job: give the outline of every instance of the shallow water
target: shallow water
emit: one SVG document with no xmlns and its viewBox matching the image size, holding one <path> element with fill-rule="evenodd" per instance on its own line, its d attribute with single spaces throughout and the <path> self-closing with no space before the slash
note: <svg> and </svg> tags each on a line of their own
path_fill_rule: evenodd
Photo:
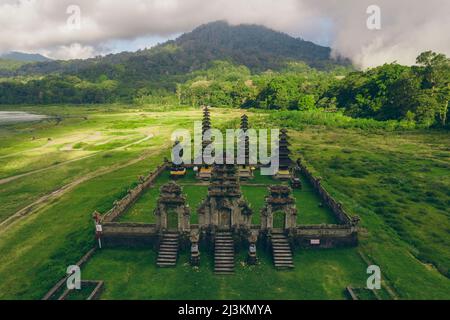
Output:
<svg viewBox="0 0 450 320">
<path fill-rule="evenodd" d="M 47 118 L 47 116 L 43 115 L 33 114 L 25 112 L 9 111 L 0 111 L 0 125 L 3 124 L 13 123 L 24 122 L 38 121 Z"/>
</svg>

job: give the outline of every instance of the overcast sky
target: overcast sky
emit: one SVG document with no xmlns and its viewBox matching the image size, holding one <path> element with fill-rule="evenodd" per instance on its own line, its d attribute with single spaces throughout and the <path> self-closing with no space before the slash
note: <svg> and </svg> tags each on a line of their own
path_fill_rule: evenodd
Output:
<svg viewBox="0 0 450 320">
<path fill-rule="evenodd" d="M 204 23 L 219 20 L 226 20 L 232 24 L 245 23 L 256 23 L 333 48 L 334 53 L 349 57 L 358 65 L 366 67 L 394 61 L 411 65 L 419 53 L 430 49 L 450 55 L 450 0 L 444 0 L 244 0 L 53 0 L 0 0 L 0 52 L 17 51 L 38 52 L 57 59 L 86 58 L 100 54 L 145 48 L 175 37 Z M 381 30 L 369 30 L 365 24 L 369 16 L 366 11 L 370 4 L 381 8 Z M 66 12 L 71 5 L 79 6 L 81 14 L 80 29 L 73 28 L 76 16 Z"/>
</svg>

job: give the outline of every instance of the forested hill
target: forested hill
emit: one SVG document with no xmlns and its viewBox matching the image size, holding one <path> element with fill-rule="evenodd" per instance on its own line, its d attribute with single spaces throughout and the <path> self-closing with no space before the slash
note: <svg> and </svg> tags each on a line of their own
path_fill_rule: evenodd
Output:
<svg viewBox="0 0 450 320">
<path fill-rule="evenodd" d="M 312 67 L 321 69 L 325 69 L 338 63 L 330 58 L 331 49 L 327 47 L 323 47 L 310 42 L 294 38 L 286 34 L 274 31 L 264 27 L 255 25 L 245 25 L 231 26 L 224 22 L 216 22 L 201 26 L 192 32 L 184 35 L 177 39 L 174 44 L 193 56 L 197 56 L 201 60 L 205 61 L 212 60 L 223 60 L 227 58 L 231 58 L 233 62 L 239 65 L 244 65 L 254 71 L 264 71 L 268 69 L 278 69 L 283 66 L 283 62 L 290 60 L 302 61 Z"/>
<path fill-rule="evenodd" d="M 44 62 L 51 61 L 51 59 L 39 54 L 31 54 L 19 52 L 11 52 L 3 54 L 0 55 L 0 59 L 15 61 L 24 62 Z"/>
<path fill-rule="evenodd" d="M 207 68 L 213 60 L 227 60 L 236 64 L 246 66 L 253 71 L 277 70 L 283 68 L 287 61 L 301 61 L 312 67 L 319 69 L 330 69 L 337 65 L 349 64 L 348 60 L 338 61 L 330 59 L 331 48 L 323 47 L 258 25 L 244 25 L 232 26 L 225 22 L 213 22 L 199 27 L 193 31 L 184 35 L 173 41 L 169 41 L 153 48 L 132 53 L 123 53 L 85 60 L 59 61 L 53 61 L 24 65 L 13 74 L 0 74 L 4 76 L 16 76 L 39 75 L 57 73 L 71 74 L 92 81 L 105 74 L 111 80 L 126 80 L 127 83 L 141 81 L 154 83 L 164 77 L 163 82 L 167 82 L 167 76 L 182 76 L 190 72 Z"/>
</svg>

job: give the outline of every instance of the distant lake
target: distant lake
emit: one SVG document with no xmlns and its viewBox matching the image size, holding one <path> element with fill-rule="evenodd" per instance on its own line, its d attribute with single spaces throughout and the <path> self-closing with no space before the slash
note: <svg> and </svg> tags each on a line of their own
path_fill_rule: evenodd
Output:
<svg viewBox="0 0 450 320">
<path fill-rule="evenodd" d="M 25 122 L 37 121 L 48 118 L 46 117 L 48 116 L 35 114 L 25 112 L 7 111 L 0 111 L 0 125 L 3 124 Z"/>
</svg>

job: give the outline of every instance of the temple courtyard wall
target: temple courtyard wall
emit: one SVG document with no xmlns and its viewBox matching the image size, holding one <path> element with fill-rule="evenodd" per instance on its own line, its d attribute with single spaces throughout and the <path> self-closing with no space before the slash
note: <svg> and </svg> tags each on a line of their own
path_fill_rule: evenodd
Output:
<svg viewBox="0 0 450 320">
<path fill-rule="evenodd" d="M 298 161 L 298 166 L 302 173 L 311 184 L 322 200 L 324 205 L 330 208 L 339 223 L 335 225 L 299 225 L 287 231 L 291 244 L 295 248 L 328 248 L 358 246 L 358 232 L 351 216 L 344 210 L 343 206 L 330 195 L 321 184 L 321 179 L 314 176 L 305 165 Z M 167 163 L 164 163 L 146 177 L 141 177 L 138 185 L 134 188 L 122 199 L 114 203 L 114 207 L 102 217 L 102 244 L 104 248 L 125 247 L 145 247 L 158 248 L 162 232 L 156 224 L 130 223 L 119 223 L 115 221 L 128 210 L 168 167 Z M 201 244 L 214 243 L 214 228 L 202 228 L 197 225 L 192 225 L 190 232 L 181 232 L 181 249 L 189 248 L 191 233 L 198 234 Z M 235 240 L 237 247 L 246 247 L 248 243 L 246 238 L 252 231 L 258 238 L 259 242 L 265 243 L 270 235 L 258 225 L 252 225 L 248 231 L 237 230 Z"/>
</svg>

